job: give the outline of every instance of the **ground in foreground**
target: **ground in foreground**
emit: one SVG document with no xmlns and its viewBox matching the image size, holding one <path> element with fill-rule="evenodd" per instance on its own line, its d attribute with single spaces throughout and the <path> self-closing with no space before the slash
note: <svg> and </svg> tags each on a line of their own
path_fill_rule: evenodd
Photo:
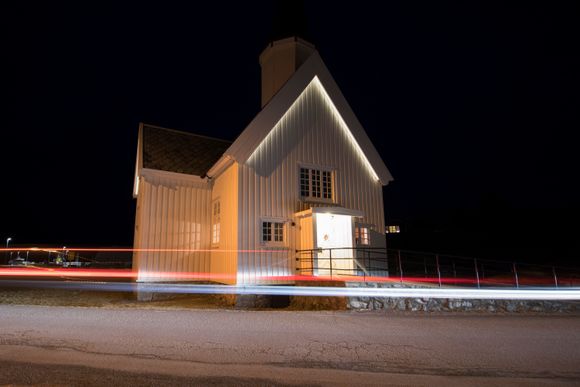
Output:
<svg viewBox="0 0 580 387">
<path fill-rule="evenodd" d="M 381 313 L 209 310 L 129 309 L 0 305 L 0 384 L 125 385 L 145 379 L 156 385 L 261 385 L 305 384 L 310 385 L 498 385 L 579 385 L 580 333 L 577 328 L 580 322 L 577 316 L 556 316 L 392 315 Z"/>
</svg>

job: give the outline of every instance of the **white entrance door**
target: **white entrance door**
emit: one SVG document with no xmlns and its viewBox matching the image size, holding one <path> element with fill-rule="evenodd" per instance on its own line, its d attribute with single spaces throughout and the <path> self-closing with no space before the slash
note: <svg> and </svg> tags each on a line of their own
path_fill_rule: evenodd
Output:
<svg viewBox="0 0 580 387">
<path fill-rule="evenodd" d="M 341 215 L 329 213 L 315 213 L 315 222 L 316 248 L 321 250 L 317 254 L 317 269 L 314 274 L 324 276 L 354 275 L 353 244 L 353 225 L 352 216 L 348 215 Z"/>
</svg>

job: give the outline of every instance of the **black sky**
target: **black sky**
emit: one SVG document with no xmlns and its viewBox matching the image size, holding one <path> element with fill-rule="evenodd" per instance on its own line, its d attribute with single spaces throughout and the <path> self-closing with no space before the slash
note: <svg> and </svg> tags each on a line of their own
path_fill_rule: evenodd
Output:
<svg viewBox="0 0 580 387">
<path fill-rule="evenodd" d="M 181 5 L 164 3 L 127 5 L 77 2 L 74 6 L 49 3 L 35 5 L 20 3 L 0 6 L 2 53 L 1 161 L 2 168 L 0 237 L 13 236 L 15 243 L 63 245 L 132 245 L 134 202 L 131 196 L 138 124 L 142 122 L 233 140 L 260 110 L 259 55 L 275 31 L 273 2 L 221 2 Z M 575 3 L 555 2 L 510 4 L 482 2 L 446 3 L 376 2 L 309 2 L 305 5 L 306 30 L 396 180 L 384 189 L 388 218 L 405 219 L 431 213 L 477 209 L 490 197 L 514 209 L 578 211 L 580 192 L 578 181 L 579 77 L 579 12 Z"/>
</svg>

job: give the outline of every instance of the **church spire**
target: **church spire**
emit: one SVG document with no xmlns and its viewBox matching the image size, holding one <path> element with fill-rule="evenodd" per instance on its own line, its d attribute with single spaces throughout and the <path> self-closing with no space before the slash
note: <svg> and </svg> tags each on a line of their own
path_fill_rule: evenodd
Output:
<svg viewBox="0 0 580 387">
<path fill-rule="evenodd" d="M 308 36 L 304 5 L 304 1 L 280 0 L 277 5 L 269 44 L 259 57 L 262 72 L 262 107 L 264 107 L 302 64 L 316 51 L 315 46 L 304 39 Z"/>
<path fill-rule="evenodd" d="M 304 0 L 280 0 L 275 3 L 274 16 L 269 41 L 274 41 L 291 37 L 298 37 L 308 41 L 309 39 Z"/>
</svg>

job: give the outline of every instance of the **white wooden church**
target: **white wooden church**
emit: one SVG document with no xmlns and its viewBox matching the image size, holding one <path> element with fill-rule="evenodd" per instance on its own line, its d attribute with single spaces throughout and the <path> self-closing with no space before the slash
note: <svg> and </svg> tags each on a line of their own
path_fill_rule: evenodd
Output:
<svg viewBox="0 0 580 387">
<path fill-rule="evenodd" d="M 382 190 L 393 178 L 313 45 L 299 38 L 289 38 L 271 42 L 260 56 L 262 79 L 262 109 L 233 143 L 226 141 L 140 123 L 133 197 L 137 199 L 134 246 L 133 265 L 139 282 L 191 280 L 192 272 L 199 279 L 231 284 L 272 283 L 288 283 L 297 274 L 324 275 L 326 248 L 344 248 L 334 251 L 335 265 L 345 268 L 357 268 L 356 256 L 351 249 L 361 246 L 385 246 L 385 227 Z M 306 268 L 296 258 L 297 250 L 312 250 L 319 261 L 318 269 Z"/>
</svg>

